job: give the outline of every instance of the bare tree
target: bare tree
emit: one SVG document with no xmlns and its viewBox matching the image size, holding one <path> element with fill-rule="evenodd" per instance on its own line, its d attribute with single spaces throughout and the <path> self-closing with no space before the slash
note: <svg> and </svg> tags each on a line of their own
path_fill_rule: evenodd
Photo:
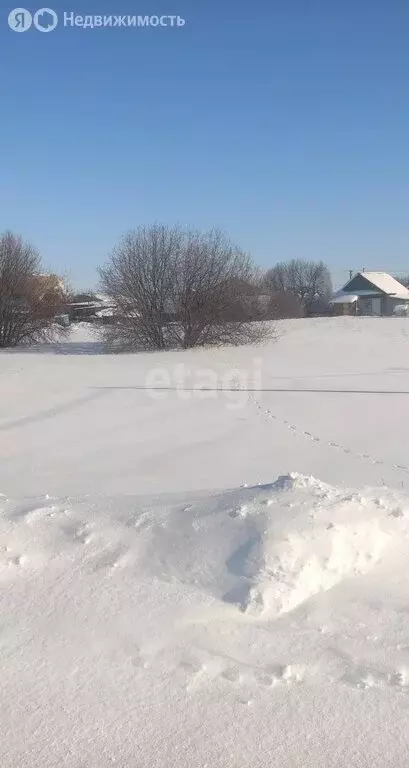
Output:
<svg viewBox="0 0 409 768">
<path fill-rule="evenodd" d="M 264 324 L 252 322 L 263 318 L 262 307 L 257 302 L 259 295 L 256 283 L 256 271 L 249 256 L 231 243 L 224 233 L 218 230 L 212 230 L 206 233 L 186 232 L 172 283 L 173 301 L 178 322 L 173 327 L 173 335 L 179 344 L 185 348 L 196 346 L 251 343 L 256 343 L 268 334 L 268 329 Z"/>
<path fill-rule="evenodd" d="M 171 308 L 171 282 L 174 269 L 178 259 L 182 236 L 178 228 L 168 228 L 162 225 L 154 225 L 150 227 L 140 227 L 126 235 L 111 255 L 107 264 L 99 270 L 102 290 L 115 302 L 115 323 L 106 331 L 109 343 L 122 349 L 163 349 L 167 346 L 165 328 Z"/>
<path fill-rule="evenodd" d="M 167 347 L 180 347 L 187 348 L 200 345 L 235 344 L 258 341 L 267 334 L 268 328 L 261 323 L 254 323 L 248 305 L 248 294 L 255 272 L 249 257 L 230 243 L 224 233 L 214 230 L 204 234 L 160 225 L 142 227 L 126 236 L 111 256 L 107 265 L 100 270 L 102 290 L 114 300 L 117 308 L 115 322 L 107 331 L 109 342 L 123 349 L 163 349 Z"/>
<path fill-rule="evenodd" d="M 314 305 L 328 305 L 332 292 L 332 286 L 331 277 L 328 269 L 322 261 L 316 262 L 297 259 L 284 263 L 279 263 L 267 272 L 265 278 L 265 284 L 271 292 L 296 296 L 300 301 L 305 315 L 314 310 Z"/>
<path fill-rule="evenodd" d="M 24 343 L 35 342 L 51 337 L 54 328 L 56 315 L 62 311 L 64 298 L 62 284 L 55 275 L 40 275 L 40 256 L 34 248 L 12 233 L 7 232 L 0 236 L 0 347 L 11 347 Z"/>
</svg>

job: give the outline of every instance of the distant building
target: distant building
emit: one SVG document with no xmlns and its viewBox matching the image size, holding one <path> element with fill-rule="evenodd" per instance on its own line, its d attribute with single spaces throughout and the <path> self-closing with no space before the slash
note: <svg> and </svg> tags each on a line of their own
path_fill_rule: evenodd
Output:
<svg viewBox="0 0 409 768">
<path fill-rule="evenodd" d="M 71 322 L 97 322 L 110 323 L 114 321 L 115 305 L 107 296 L 100 294 L 78 294 L 67 302 L 67 312 Z"/>
<path fill-rule="evenodd" d="M 409 305 L 409 290 L 386 272 L 368 272 L 358 272 L 333 298 L 331 302 L 337 315 L 357 314 L 361 315 L 388 316 L 394 315 L 399 305 Z"/>
<path fill-rule="evenodd" d="M 43 298 L 47 296 L 51 296 L 58 297 L 61 301 L 65 299 L 67 292 L 64 282 L 61 278 L 54 274 L 40 274 L 34 276 L 32 279 L 35 290 L 39 297 L 39 298 Z"/>
</svg>

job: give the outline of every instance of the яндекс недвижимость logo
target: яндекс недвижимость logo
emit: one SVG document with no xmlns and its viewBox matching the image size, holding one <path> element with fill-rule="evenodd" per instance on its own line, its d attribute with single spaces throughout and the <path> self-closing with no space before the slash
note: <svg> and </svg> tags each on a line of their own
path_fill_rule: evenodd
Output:
<svg viewBox="0 0 409 768">
<path fill-rule="evenodd" d="M 134 15 L 122 14 L 89 14 L 83 15 L 70 11 L 60 12 L 60 19 L 55 11 L 49 8 L 42 8 L 34 13 L 25 8 L 16 8 L 8 14 L 8 24 L 10 29 L 16 32 L 24 32 L 29 30 L 33 27 L 40 32 L 52 32 L 60 22 L 62 28 L 73 29 L 82 29 L 99 30 L 107 28 L 116 28 L 141 30 L 146 29 L 161 29 L 166 28 L 176 30 L 183 29 L 187 20 L 178 14 L 163 15 L 157 14 Z"/>
<path fill-rule="evenodd" d="M 22 8 L 18 8 L 13 10 L 9 13 L 8 20 L 9 27 L 14 31 L 19 32 L 24 32 L 29 30 L 33 24 L 38 31 L 45 32 L 53 31 L 57 27 L 58 21 L 58 17 L 55 11 L 49 8 L 41 8 L 33 15 L 29 10 Z"/>
</svg>

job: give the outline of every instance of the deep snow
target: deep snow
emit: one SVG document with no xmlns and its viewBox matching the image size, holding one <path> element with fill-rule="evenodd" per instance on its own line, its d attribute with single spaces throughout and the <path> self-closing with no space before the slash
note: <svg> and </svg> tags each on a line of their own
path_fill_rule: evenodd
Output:
<svg viewBox="0 0 409 768">
<path fill-rule="evenodd" d="M 339 318 L 280 323 L 278 340 L 262 348 L 119 356 L 106 356 L 86 326 L 75 329 L 70 340 L 59 346 L 0 353 L 0 552 L 1 765 L 21 768 L 67 766 L 71 768 L 118 766 L 224 768 L 407 766 L 409 759 L 409 594 L 406 571 L 409 556 L 408 319 Z"/>
</svg>

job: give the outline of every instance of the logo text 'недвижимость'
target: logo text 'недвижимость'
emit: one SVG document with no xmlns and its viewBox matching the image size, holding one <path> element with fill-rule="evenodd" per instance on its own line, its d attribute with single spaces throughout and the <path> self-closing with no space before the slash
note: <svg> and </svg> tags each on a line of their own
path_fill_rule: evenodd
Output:
<svg viewBox="0 0 409 768">
<path fill-rule="evenodd" d="M 107 15 L 83 15 L 77 14 L 72 11 L 64 11 L 62 18 L 62 25 L 66 28 L 98 29 L 111 27 L 138 28 L 170 28 L 182 28 L 187 21 L 179 15 L 119 15 L 115 14 Z M 33 27 L 42 32 L 50 32 L 56 29 L 59 22 L 58 14 L 50 8 L 42 8 L 33 13 L 25 8 L 16 8 L 9 13 L 8 20 L 9 27 L 15 32 L 24 32 Z"/>
</svg>

